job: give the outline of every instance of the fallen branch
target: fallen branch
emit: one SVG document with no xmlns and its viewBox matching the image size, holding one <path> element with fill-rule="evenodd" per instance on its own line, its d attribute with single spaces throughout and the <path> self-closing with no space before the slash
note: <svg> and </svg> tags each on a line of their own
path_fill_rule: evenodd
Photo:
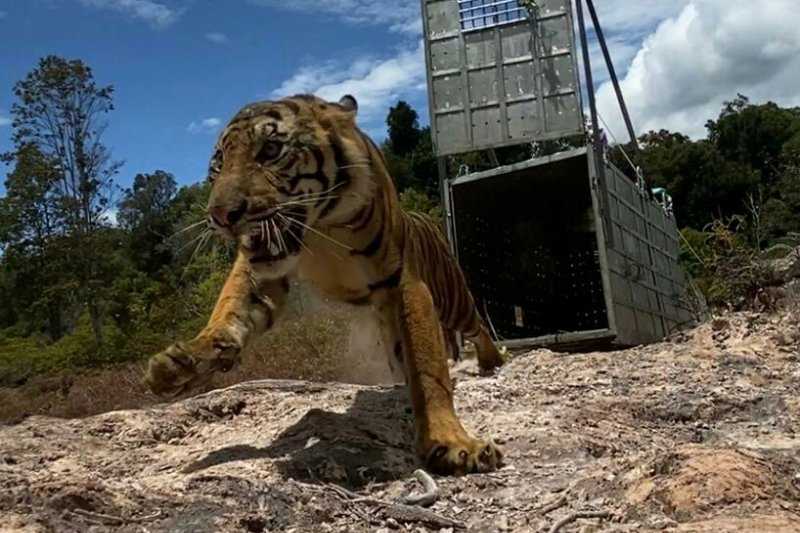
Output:
<svg viewBox="0 0 800 533">
<path fill-rule="evenodd" d="M 433 528 L 441 528 L 466 529 L 466 525 L 462 522 L 456 521 L 420 507 L 401 504 L 389 504 L 381 510 L 387 518 L 392 518 L 401 523 L 420 523 Z"/>
<path fill-rule="evenodd" d="M 126 520 L 120 517 L 99 513 L 93 512 L 78 508 L 71 511 L 74 514 L 82 517 L 88 519 L 89 522 L 98 525 L 121 525 L 127 522 Z"/>
<path fill-rule="evenodd" d="M 567 516 L 555 523 L 549 531 L 549 533 L 558 533 L 563 527 L 580 519 L 591 519 L 595 518 L 606 519 L 612 517 L 612 513 L 604 511 L 580 511 Z"/>
<path fill-rule="evenodd" d="M 538 508 L 538 512 L 541 516 L 545 516 L 550 513 L 562 507 L 566 504 L 567 500 L 566 495 L 562 495 L 539 509 Z"/>
<path fill-rule="evenodd" d="M 401 523 L 416 523 L 438 528 L 466 529 L 465 524 L 451 519 L 417 506 L 389 502 L 369 497 L 363 497 L 353 492 L 333 484 L 326 484 L 325 487 L 332 491 L 341 499 L 350 504 L 365 504 L 379 509 L 385 519 L 391 518 Z"/>
<path fill-rule="evenodd" d="M 158 510 L 153 514 L 137 518 L 124 518 L 112 515 L 94 512 L 78 508 L 70 511 L 72 513 L 79 516 L 96 525 L 119 525 L 146 522 L 152 520 L 161 516 L 161 510 Z"/>
<path fill-rule="evenodd" d="M 433 478 L 428 473 L 421 469 L 414 471 L 415 476 L 424 488 L 424 492 L 420 494 L 414 493 L 408 495 L 403 499 L 403 503 L 407 505 L 412 505 L 428 507 L 434 504 L 440 498 L 440 492 L 438 486 Z"/>
</svg>

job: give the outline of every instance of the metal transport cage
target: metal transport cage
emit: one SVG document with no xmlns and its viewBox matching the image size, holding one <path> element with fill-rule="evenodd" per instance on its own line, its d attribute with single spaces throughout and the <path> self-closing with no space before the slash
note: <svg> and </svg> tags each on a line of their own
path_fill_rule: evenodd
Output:
<svg viewBox="0 0 800 533">
<path fill-rule="evenodd" d="M 474 150 L 521 144 L 532 140 L 552 139 L 584 132 L 576 63 L 571 0 L 540 0 L 538 22 L 534 33 L 527 11 L 519 1 L 475 0 L 423 0 L 423 24 L 426 35 L 426 54 L 432 133 L 437 153 L 442 156 Z"/>
<path fill-rule="evenodd" d="M 687 283 L 678 263 L 679 233 L 671 213 L 671 202 L 666 191 L 651 192 L 641 176 L 633 181 L 607 161 L 604 138 L 599 127 L 583 6 L 587 6 L 633 146 L 639 148 L 592 0 L 421 0 L 432 136 L 439 163 L 449 239 L 480 309 L 498 340 L 511 347 L 538 345 L 583 348 L 594 345 L 634 345 L 657 341 L 691 319 L 686 292 Z M 586 137 L 586 146 L 508 166 L 500 166 L 494 149 L 575 136 Z M 448 173 L 459 154 L 486 149 L 497 167 L 484 172 L 455 176 Z M 574 30 L 578 29 L 591 128 L 586 128 Z"/>
<path fill-rule="evenodd" d="M 479 308 L 495 333 L 507 346 L 550 345 L 584 347 L 594 345 L 635 345 L 658 341 L 691 319 L 686 300 L 684 277 L 678 264 L 679 245 L 674 219 L 658 204 L 651 201 L 638 185 L 609 163 L 605 163 L 607 182 L 599 179 L 596 154 L 589 146 L 449 180 L 446 208 L 457 255 Z M 614 239 L 606 239 L 606 232 L 613 232 Z"/>
</svg>

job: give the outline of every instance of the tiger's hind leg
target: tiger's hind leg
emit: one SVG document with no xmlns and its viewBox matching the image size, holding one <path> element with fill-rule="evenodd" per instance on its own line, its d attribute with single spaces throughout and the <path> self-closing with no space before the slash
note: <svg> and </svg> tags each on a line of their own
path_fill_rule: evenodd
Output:
<svg viewBox="0 0 800 533">
<path fill-rule="evenodd" d="M 453 398 L 453 386 L 449 374 L 445 341 L 431 293 L 424 282 L 412 279 L 402 282 L 402 311 L 399 318 L 403 337 L 404 359 L 409 390 L 415 419 L 417 453 L 435 473 L 462 475 L 468 473 L 493 471 L 502 463 L 502 453 L 492 442 L 477 439 L 468 434 L 455 413 Z"/>
<path fill-rule="evenodd" d="M 467 338 L 475 344 L 476 348 L 479 367 L 483 373 L 490 373 L 504 364 L 505 360 L 501 353 L 491 338 L 487 330 L 481 322 L 478 334 Z"/>
</svg>

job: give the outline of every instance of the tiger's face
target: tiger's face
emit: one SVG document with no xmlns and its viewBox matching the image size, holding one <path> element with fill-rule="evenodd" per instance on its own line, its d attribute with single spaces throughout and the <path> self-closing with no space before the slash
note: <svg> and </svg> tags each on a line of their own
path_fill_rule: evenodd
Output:
<svg viewBox="0 0 800 533">
<path fill-rule="evenodd" d="M 349 121 L 354 123 L 357 106 L 356 100 L 347 95 L 338 103 L 330 103 L 312 96 L 299 96 L 283 100 L 248 105 L 235 116 L 220 135 L 209 168 L 209 180 L 212 184 L 208 207 L 208 223 L 221 235 L 237 242 L 253 263 L 265 263 L 276 277 L 284 276 L 293 268 L 304 246 L 304 239 L 317 223 L 336 209 L 341 191 L 347 184 L 340 180 L 340 169 L 347 164 L 336 130 Z"/>
</svg>

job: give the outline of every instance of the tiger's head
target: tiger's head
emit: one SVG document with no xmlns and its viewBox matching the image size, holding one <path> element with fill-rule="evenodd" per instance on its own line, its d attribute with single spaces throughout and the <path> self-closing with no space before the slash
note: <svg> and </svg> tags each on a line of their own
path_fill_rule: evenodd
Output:
<svg viewBox="0 0 800 533">
<path fill-rule="evenodd" d="M 351 96 L 345 96 L 337 103 L 331 103 L 313 96 L 301 95 L 277 101 L 255 103 L 244 107 L 223 130 L 215 147 L 209 170 L 209 180 L 212 185 L 208 206 L 208 223 L 221 235 L 236 242 L 253 263 L 265 263 L 274 276 L 282 277 L 292 270 L 304 245 L 303 241 L 318 223 L 347 217 L 346 211 L 358 209 L 354 202 L 342 202 L 343 192 L 350 187 L 353 174 L 348 171 L 355 141 L 346 133 L 356 130 L 357 101 Z"/>
</svg>

